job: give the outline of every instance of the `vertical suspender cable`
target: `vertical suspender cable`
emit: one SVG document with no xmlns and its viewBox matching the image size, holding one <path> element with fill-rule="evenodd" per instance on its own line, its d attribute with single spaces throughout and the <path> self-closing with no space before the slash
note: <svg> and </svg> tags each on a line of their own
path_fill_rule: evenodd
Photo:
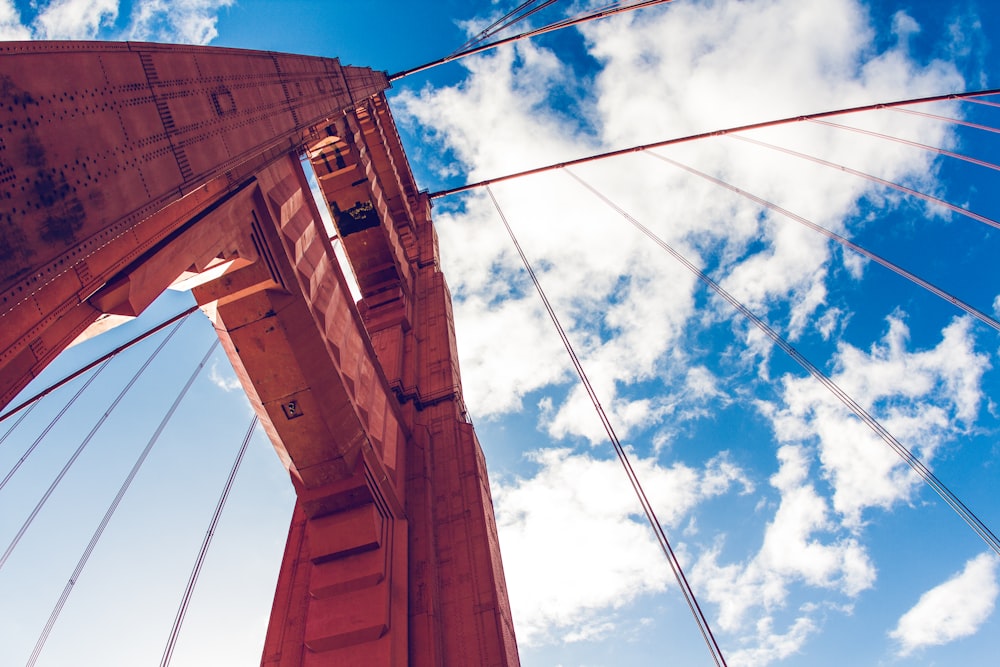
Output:
<svg viewBox="0 0 1000 667">
<path fill-rule="evenodd" d="M 11 425 L 0 439 L 0 445 L 2 445 L 11 434 L 30 413 L 37 405 L 37 401 L 30 404 L 26 410 L 22 413 L 20 415 L 13 425 Z"/>
<path fill-rule="evenodd" d="M 883 266 L 946 301 L 958 307 L 996 330 L 1000 331 L 1000 321 L 940 288 L 912 273 L 838 234 L 767 200 L 736 187 L 727 182 L 652 151 L 644 151 L 645 154 L 658 159 L 731 191 L 792 220 Z"/>
<path fill-rule="evenodd" d="M 218 501 L 183 595 L 160 663 L 160 667 L 168 667 L 179 636 L 180 630 L 209 547 L 235 478 L 243 459 L 254 430 L 258 422 L 256 414 L 252 420 L 236 457 L 221 495 Z"/>
<path fill-rule="evenodd" d="M 219 340 L 216 338 L 179 393 L 130 470 L 85 549 L 62 592 L 47 621 L 25 666 L 34 667 L 41 652 L 68 598 L 102 535 L 134 479 L 165 428 L 208 360 L 219 344 Z"/>
<path fill-rule="evenodd" d="M 153 361 L 183 323 L 181 320 L 169 332 L 117 396 L 66 463 L 36 505 L 0 558 L 0 569 L 4 565 L 15 548 L 55 489 L 100 428 L 123 398 Z"/>
<path fill-rule="evenodd" d="M 490 186 L 485 187 L 553 324 L 596 411 L 641 505 L 649 523 L 668 562 L 717 667 L 726 667 L 726 661 L 701 608 L 649 500 L 615 431 L 563 327 L 546 295 L 532 266 L 528 260 L 495 197 Z"/>
<path fill-rule="evenodd" d="M 51 385 L 0 415 L 0 422 L 4 421 L 16 413 L 29 406 L 36 404 L 40 399 L 96 366 L 115 356 L 161 330 L 180 319 L 184 318 L 200 308 L 197 306 L 192 306 L 138 335 Z"/>
<path fill-rule="evenodd" d="M 60 410 L 55 417 L 51 420 L 19 459 L 0 481 L 0 491 L 4 488 L 11 478 L 47 435 L 75 402 L 106 367 L 111 359 L 108 359 L 103 362 L 97 370 L 91 375 L 64 406 Z"/>
<path fill-rule="evenodd" d="M 629 222 L 637 229 L 682 264 L 700 280 L 731 305 L 823 385 L 846 407 L 860 419 L 939 495 L 984 541 L 995 552 L 1000 556 L 1000 540 L 954 493 L 927 468 L 923 462 L 901 443 L 877 420 L 829 377 L 796 350 L 789 342 L 742 303 L 675 249 L 602 193 L 567 168 L 568 174 Z"/>
<path fill-rule="evenodd" d="M 392 82 L 405 77 L 461 58 L 486 51 L 506 44 L 552 32 L 568 27 L 630 11 L 660 4 L 671 2 L 673 0 L 642 0 L 634 4 L 622 7 L 618 6 L 613 6 L 560 21 L 486 44 L 472 47 L 428 63 L 389 75 L 388 80 Z"/>
<path fill-rule="evenodd" d="M 944 200 L 858 170 L 813 156 L 741 135 L 731 134 L 731 138 L 754 144 L 839 170 L 898 191 L 924 200 L 931 204 L 943 207 L 954 212 L 993 227 L 1000 228 L 1000 222 L 973 212 Z"/>
</svg>

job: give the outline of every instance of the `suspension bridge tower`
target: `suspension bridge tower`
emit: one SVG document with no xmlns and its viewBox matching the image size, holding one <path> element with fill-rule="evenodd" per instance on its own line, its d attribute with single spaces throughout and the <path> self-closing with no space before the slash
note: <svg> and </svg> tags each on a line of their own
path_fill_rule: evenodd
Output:
<svg viewBox="0 0 1000 667">
<path fill-rule="evenodd" d="M 136 43 L 24 42 L 0 43 L 0 404 L 6 404 L 71 342 L 138 314 L 171 284 L 189 289 L 213 323 L 252 404 L 298 493 L 262 657 L 266 667 L 333 665 L 379 666 L 518 665 L 518 661 L 484 459 L 464 408 L 448 288 L 440 268 L 428 197 L 417 190 L 383 93 L 389 85 L 385 74 L 321 58 L 228 49 Z M 362 294 L 357 305 L 334 255 L 331 232 L 340 237 Z M 325 229 L 302 165 L 309 162 L 337 227 Z"/>
</svg>

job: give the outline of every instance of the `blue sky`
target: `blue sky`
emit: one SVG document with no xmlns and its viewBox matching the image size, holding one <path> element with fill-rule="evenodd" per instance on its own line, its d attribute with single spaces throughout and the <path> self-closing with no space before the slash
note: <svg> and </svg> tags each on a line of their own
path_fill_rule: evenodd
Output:
<svg viewBox="0 0 1000 667">
<path fill-rule="evenodd" d="M 564 173 L 552 173 L 494 188 L 633 458 L 731 665 L 988 665 L 998 649 L 998 559 L 947 507 L 816 383 L 692 276 Z M 389 94 L 419 185 L 432 190 L 595 152 L 774 118 L 901 98 L 995 86 L 1000 13 L 991 3 L 747 0 L 740 2 L 678 0 L 667 7 L 604 22 L 400 81 Z M 491 469 L 502 548 L 524 666 L 710 664 L 707 652 L 548 323 L 484 192 L 439 200 L 435 207 L 446 274 L 453 291 L 466 395 Z M 574 169 L 690 259 L 781 333 L 912 449 L 995 531 L 1000 522 L 996 496 L 1000 347 L 996 331 L 790 220 L 646 154 Z M 216 354 L 123 504 L 76 589 L 38 664 L 146 665 L 158 660 L 187 574 L 250 415 L 221 354 Z M 70 0 L 0 3 L 0 33 L 6 36 L 168 39 L 334 56 L 346 63 L 396 71 L 439 57 L 465 40 L 465 26 L 509 7 L 488 2 L 366 3 Z M 997 230 L 844 173 L 732 138 L 721 137 L 656 152 L 719 178 L 843 235 L 998 317 Z M 0 624 L 0 663 L 23 663 L 91 532 L 167 405 L 212 340 L 204 319 L 187 322 L 79 461 L 0 573 Z M 172 664 L 255 665 L 293 495 L 264 438 L 257 436 L 218 533 Z M 898 182 L 998 220 L 995 172 L 849 131 L 803 123 L 750 136 Z M 7 541 L 142 355 L 133 351 L 94 381 L 109 388 L 80 400 L 1 493 L 0 537 Z M 996 135 L 885 109 L 836 121 L 992 161 L 1000 154 Z M 0 472 L 13 465 L 75 388 L 70 387 L 37 408 L 0 448 Z M 70 351 L 49 371 L 52 378 L 144 327 L 138 321 Z M 1000 126 L 1000 109 L 962 102 L 926 110 Z M 185 294 L 167 293 L 146 318 L 156 322 L 190 303 Z"/>
</svg>

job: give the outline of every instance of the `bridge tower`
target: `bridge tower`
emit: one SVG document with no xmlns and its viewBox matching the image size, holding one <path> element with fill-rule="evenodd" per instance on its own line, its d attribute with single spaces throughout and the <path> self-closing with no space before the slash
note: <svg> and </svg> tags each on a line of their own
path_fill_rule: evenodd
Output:
<svg viewBox="0 0 1000 667">
<path fill-rule="evenodd" d="M 384 74 L 330 59 L 241 50 L 139 43 L 0 42 L 0 404 L 6 404 L 66 346 L 140 312 L 171 284 L 189 288 L 215 327 L 241 382 L 298 493 L 261 662 L 268 667 L 331 665 L 517 665 L 518 661 L 484 460 L 462 399 L 450 298 L 441 268 L 428 197 L 417 190 L 383 93 L 389 84 Z M 339 235 L 362 294 L 356 306 L 334 254 L 330 233 Z M 311 162 L 337 231 L 326 230 L 301 165 Z"/>
</svg>

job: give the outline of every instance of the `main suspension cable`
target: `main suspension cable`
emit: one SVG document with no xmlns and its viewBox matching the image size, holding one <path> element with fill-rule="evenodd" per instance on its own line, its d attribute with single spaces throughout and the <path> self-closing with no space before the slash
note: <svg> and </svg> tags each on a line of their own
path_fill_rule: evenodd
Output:
<svg viewBox="0 0 1000 667">
<path fill-rule="evenodd" d="M 434 67 L 520 40 L 534 37 L 591 21 L 638 9 L 671 2 L 673 0 L 643 0 L 632 5 L 601 10 L 561 21 L 528 31 L 484 45 L 475 46 L 413 68 L 388 75 L 388 80 L 392 82 L 413 74 L 427 70 Z"/>
<path fill-rule="evenodd" d="M 180 320 L 168 333 L 116 397 L 75 451 L 52 482 L 25 521 L 0 558 L 0 570 L 4 565 L 13 551 L 58 485 L 100 428 L 120 402 L 184 322 Z"/>
<path fill-rule="evenodd" d="M 675 249 L 602 193 L 567 168 L 566 173 L 586 188 L 684 266 L 700 280 L 744 316 L 788 355 L 822 384 L 846 407 L 867 425 L 881 439 L 945 501 L 984 541 L 995 552 L 1000 556 L 1000 540 L 954 493 L 927 468 L 923 462 L 901 443 L 877 420 L 834 381 L 800 353 L 782 336 L 742 303 Z"/>
<path fill-rule="evenodd" d="M 206 353 L 188 379 L 136 460 L 91 538 L 72 573 L 41 632 L 25 667 L 34 667 L 56 622 L 67 600 L 101 537 L 134 479 L 146 460 L 150 452 L 196 379 L 219 344 L 217 336 Z"/>
<path fill-rule="evenodd" d="M 976 97 L 1000 94 L 1000 88 L 977 91 L 971 91 L 877 103 L 810 114 L 793 116 L 772 120 L 705 132 L 609 151 L 588 156 L 504 175 L 430 193 L 429 198 L 434 199 L 525 176 L 537 174 L 618 156 L 676 144 L 691 142 L 711 137 L 788 124 L 882 109 L 888 109 L 911 105 L 953 100 L 968 100 Z"/>
<path fill-rule="evenodd" d="M 161 660 L 160 667 L 168 667 L 170 663 L 183 622 L 218 523 L 239 469 L 258 421 L 258 417 L 254 415 L 232 466 L 230 472 L 211 519 L 184 592 Z"/>
<path fill-rule="evenodd" d="M 994 329 L 1000 331 L 1000 321 L 940 288 L 869 250 L 853 242 L 846 238 L 776 204 L 741 189 L 727 182 L 655 152 L 646 150 L 645 154 L 658 159 L 722 187 L 790 219 L 881 265 L 970 314 Z"/>
<path fill-rule="evenodd" d="M 647 519 L 668 562 L 717 667 L 726 667 L 726 662 L 723 654 L 677 558 L 633 467 L 626 451 L 619 439 L 598 397 L 568 336 L 546 294 L 533 268 L 515 235 L 490 187 L 485 187 L 510 238 L 557 332 L 583 386 L 588 395 L 645 514 Z"/>
</svg>

